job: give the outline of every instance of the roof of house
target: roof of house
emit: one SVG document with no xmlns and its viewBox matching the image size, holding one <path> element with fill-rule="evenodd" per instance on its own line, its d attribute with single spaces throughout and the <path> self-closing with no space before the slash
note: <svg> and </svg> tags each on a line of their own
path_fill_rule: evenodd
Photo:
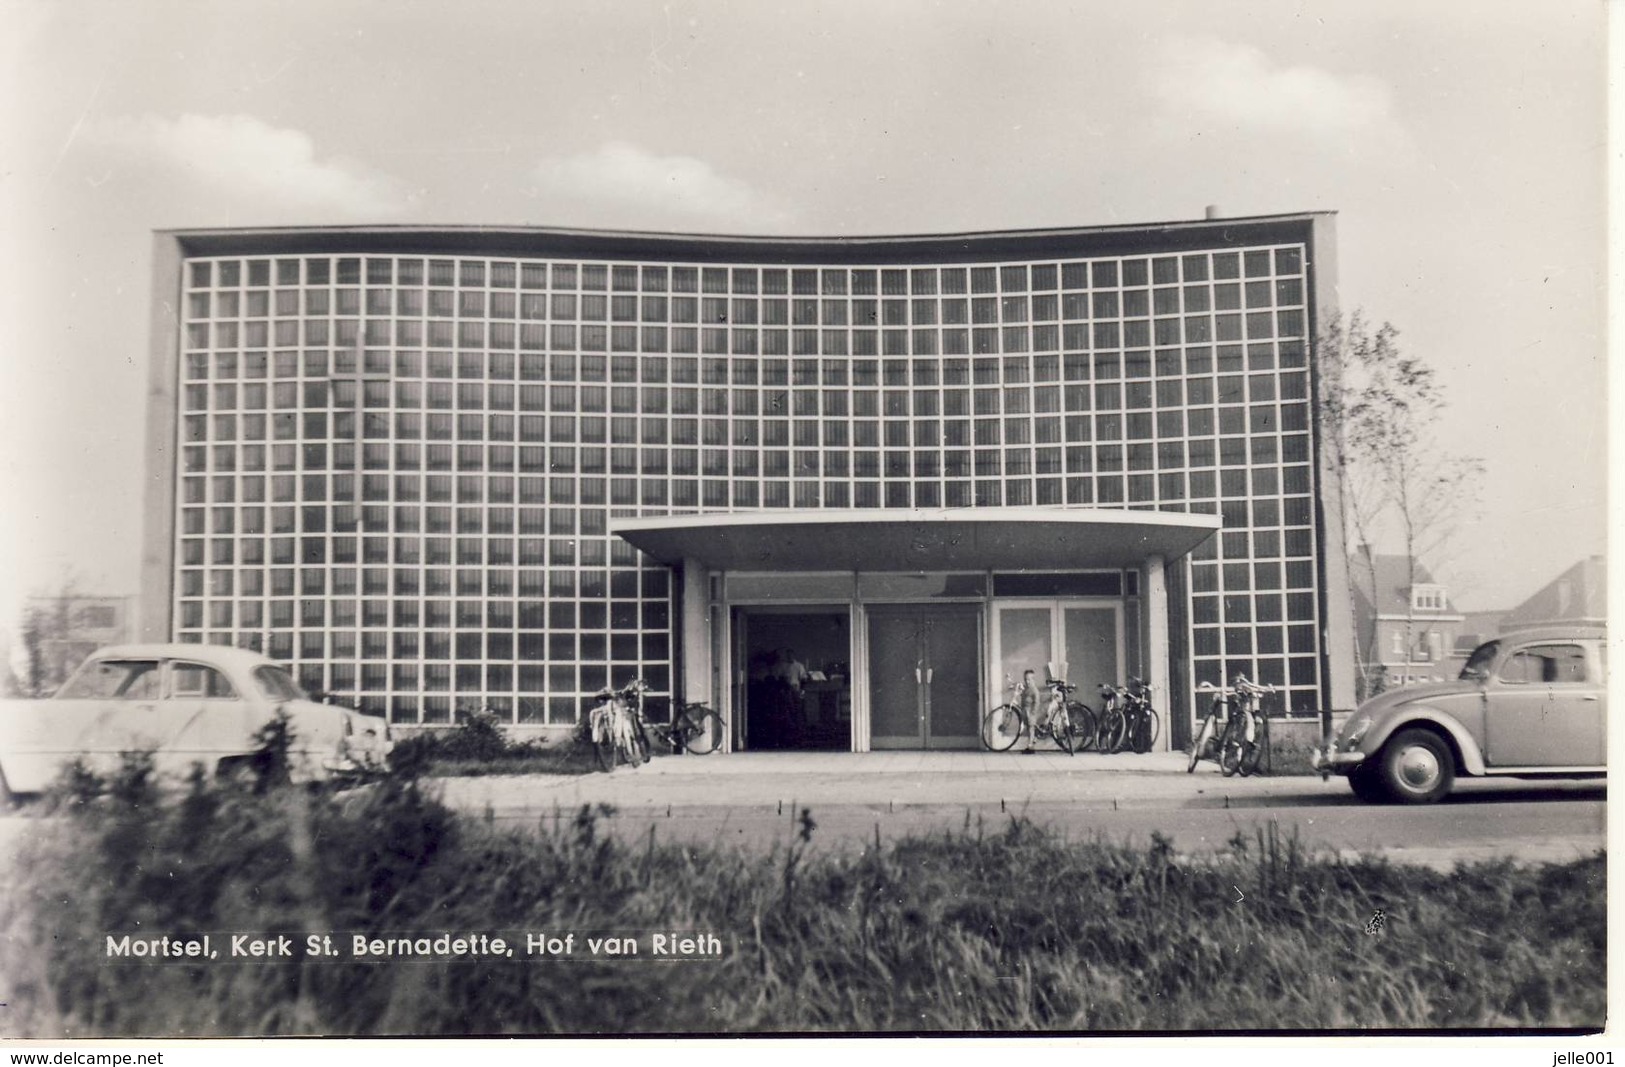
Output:
<svg viewBox="0 0 1625 1067">
<path fill-rule="evenodd" d="M 1383 615 L 1409 613 L 1419 615 L 1456 614 L 1457 610 L 1449 599 L 1447 590 L 1444 608 L 1412 612 L 1410 591 L 1412 584 L 1409 562 L 1406 556 L 1377 554 L 1370 557 L 1375 570 L 1376 613 Z M 1352 562 L 1355 610 L 1364 616 L 1371 613 L 1371 575 L 1363 558 Z M 1428 568 L 1418 561 L 1415 567 L 1415 585 L 1436 584 Z"/>
<path fill-rule="evenodd" d="M 1466 612 L 1455 643 L 1456 650 L 1469 651 L 1500 633 L 1503 620 L 1507 613 L 1505 610 Z"/>
<path fill-rule="evenodd" d="M 1505 615 L 1501 622 L 1502 632 L 1553 622 L 1582 621 L 1600 622 L 1606 619 L 1607 581 L 1605 557 L 1598 555 L 1582 559 Z"/>
</svg>

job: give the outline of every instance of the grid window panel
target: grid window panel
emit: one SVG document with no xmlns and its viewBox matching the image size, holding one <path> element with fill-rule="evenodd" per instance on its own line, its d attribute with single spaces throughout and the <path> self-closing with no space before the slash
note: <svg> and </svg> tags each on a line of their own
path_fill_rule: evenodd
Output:
<svg viewBox="0 0 1625 1067">
<path fill-rule="evenodd" d="M 469 700 L 504 709 L 519 722 L 569 722 L 592 685 L 628 670 L 670 679 L 670 587 L 633 593 L 639 611 L 615 616 L 635 641 L 598 653 L 600 568 L 638 566 L 635 552 L 606 533 L 608 506 L 639 514 L 763 507 L 954 507 L 1029 503 L 1213 509 L 1220 475 L 1251 472 L 1255 507 L 1224 515 L 1222 588 L 1251 594 L 1303 628 L 1296 641 L 1259 621 L 1217 629 L 1191 647 L 1195 675 L 1240 662 L 1290 681 L 1294 700 L 1318 690 L 1307 364 L 1307 278 L 1299 245 L 1158 255 L 945 265 L 794 266 L 365 255 L 198 259 L 185 264 L 179 438 L 183 491 L 177 495 L 178 570 L 210 562 L 235 568 L 235 585 L 175 583 L 181 635 L 262 647 L 404 721 L 448 721 Z M 393 612 L 355 577 L 355 562 L 392 563 L 415 592 Z M 314 573 L 299 590 L 324 589 L 328 611 L 296 606 L 282 576 L 297 564 Z M 553 626 L 574 657 L 513 670 Z M 529 510 L 572 518 L 565 543 L 526 533 Z M 479 627 L 484 642 L 452 641 L 434 627 Z M 381 647 L 364 635 L 369 626 L 394 625 L 399 639 Z"/>
</svg>

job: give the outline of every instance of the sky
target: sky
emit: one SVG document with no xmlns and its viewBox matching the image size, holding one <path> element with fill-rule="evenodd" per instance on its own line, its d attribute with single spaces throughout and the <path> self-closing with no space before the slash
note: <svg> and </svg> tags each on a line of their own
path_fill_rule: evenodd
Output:
<svg viewBox="0 0 1625 1067">
<path fill-rule="evenodd" d="M 547 0 L 0 0 L 0 296 L 0 559 L 0 627 L 16 618 L 22 596 L 63 585 L 122 595 L 137 592 L 154 228 L 352 223 L 507 224 L 787 235 L 898 234 L 1189 220 L 1212 204 L 1229 216 L 1336 210 L 1340 307 L 1398 327 L 1401 345 L 1446 381 L 1445 444 L 1484 462 L 1482 486 L 1439 569 L 1464 609 L 1510 608 L 1584 556 L 1605 551 L 1605 7 L 1581 0 L 1412 0 L 1032 2 L 897 0 L 564 3 Z"/>
</svg>

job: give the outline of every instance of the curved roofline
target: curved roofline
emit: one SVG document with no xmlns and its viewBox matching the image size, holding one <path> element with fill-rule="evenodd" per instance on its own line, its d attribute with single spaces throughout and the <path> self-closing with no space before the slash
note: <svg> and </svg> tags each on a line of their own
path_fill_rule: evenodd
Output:
<svg viewBox="0 0 1625 1067">
<path fill-rule="evenodd" d="M 890 242 L 930 239 L 947 240 L 1065 234 L 1098 233 L 1233 225 L 1294 220 L 1307 221 L 1337 214 L 1337 210 L 1315 210 L 1261 215 L 1061 227 L 1047 227 L 893 234 L 815 235 L 778 234 L 733 234 L 706 232 L 650 230 L 623 230 L 587 227 L 560 227 L 537 225 L 417 224 L 396 223 L 295 226 L 160 228 L 153 232 L 178 236 L 327 232 L 360 233 L 389 233 L 412 232 L 470 234 L 543 234 L 766 243 L 803 242 L 815 243 Z"/>
<path fill-rule="evenodd" d="M 1220 516 L 1201 513 L 1031 506 L 957 509 L 790 509 L 611 519 L 610 532 L 657 560 L 672 566 L 690 557 L 715 570 L 800 570 L 919 571 L 979 569 L 1042 571 L 1138 565 L 1153 555 L 1175 560 L 1213 535 L 1223 525 Z"/>
<path fill-rule="evenodd" d="M 1316 226 L 1334 221 L 1335 211 L 1308 212 L 1129 224 L 907 234 L 805 235 L 729 234 L 597 229 L 581 227 L 381 224 L 276 227 L 168 228 L 154 231 L 156 237 L 176 240 L 189 255 L 292 254 L 323 252 L 450 254 L 462 250 L 511 255 L 564 254 L 612 259 L 682 254 L 701 261 L 735 257 L 753 260 L 847 260 L 859 255 L 901 260 L 923 256 L 951 259 L 1025 255 L 1053 250 L 1056 255 L 1105 254 L 1118 249 L 1153 253 L 1188 248 L 1309 240 Z"/>
<path fill-rule="evenodd" d="M 942 509 L 780 509 L 612 519 L 609 526 L 615 534 L 648 529 L 697 529 L 762 527 L 780 528 L 797 525 L 874 525 L 908 523 L 968 523 L 994 525 L 1013 523 L 1064 523 L 1113 526 L 1134 525 L 1187 529 L 1220 530 L 1222 517 L 1206 513 L 1077 508 L 1019 507 L 993 507 Z"/>
</svg>

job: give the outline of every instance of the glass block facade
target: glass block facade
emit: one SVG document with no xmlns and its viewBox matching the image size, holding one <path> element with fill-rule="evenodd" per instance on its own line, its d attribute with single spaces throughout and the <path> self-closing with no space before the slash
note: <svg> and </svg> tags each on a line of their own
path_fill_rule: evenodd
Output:
<svg viewBox="0 0 1625 1067">
<path fill-rule="evenodd" d="M 774 509 L 924 509 L 1029 506 L 1195 511 L 1223 515 L 1223 531 L 1170 569 L 1172 674 L 1182 689 L 1242 672 L 1286 689 L 1288 707 L 1309 712 L 1329 700 L 1323 623 L 1327 605 L 1313 425 L 1314 229 L 1305 215 L 1258 225 L 1065 231 L 953 239 L 759 242 L 522 231 L 491 240 L 478 231 L 270 231 L 170 235 L 178 311 L 153 380 L 172 400 L 172 495 L 149 551 L 167 555 L 167 588 L 147 589 L 174 640 L 244 645 L 292 663 L 306 687 L 347 695 L 401 723 L 451 723 L 458 712 L 485 707 L 518 724 L 567 725 L 597 688 L 637 673 L 668 692 L 677 666 L 674 575 L 607 531 L 612 517 Z"/>
</svg>

